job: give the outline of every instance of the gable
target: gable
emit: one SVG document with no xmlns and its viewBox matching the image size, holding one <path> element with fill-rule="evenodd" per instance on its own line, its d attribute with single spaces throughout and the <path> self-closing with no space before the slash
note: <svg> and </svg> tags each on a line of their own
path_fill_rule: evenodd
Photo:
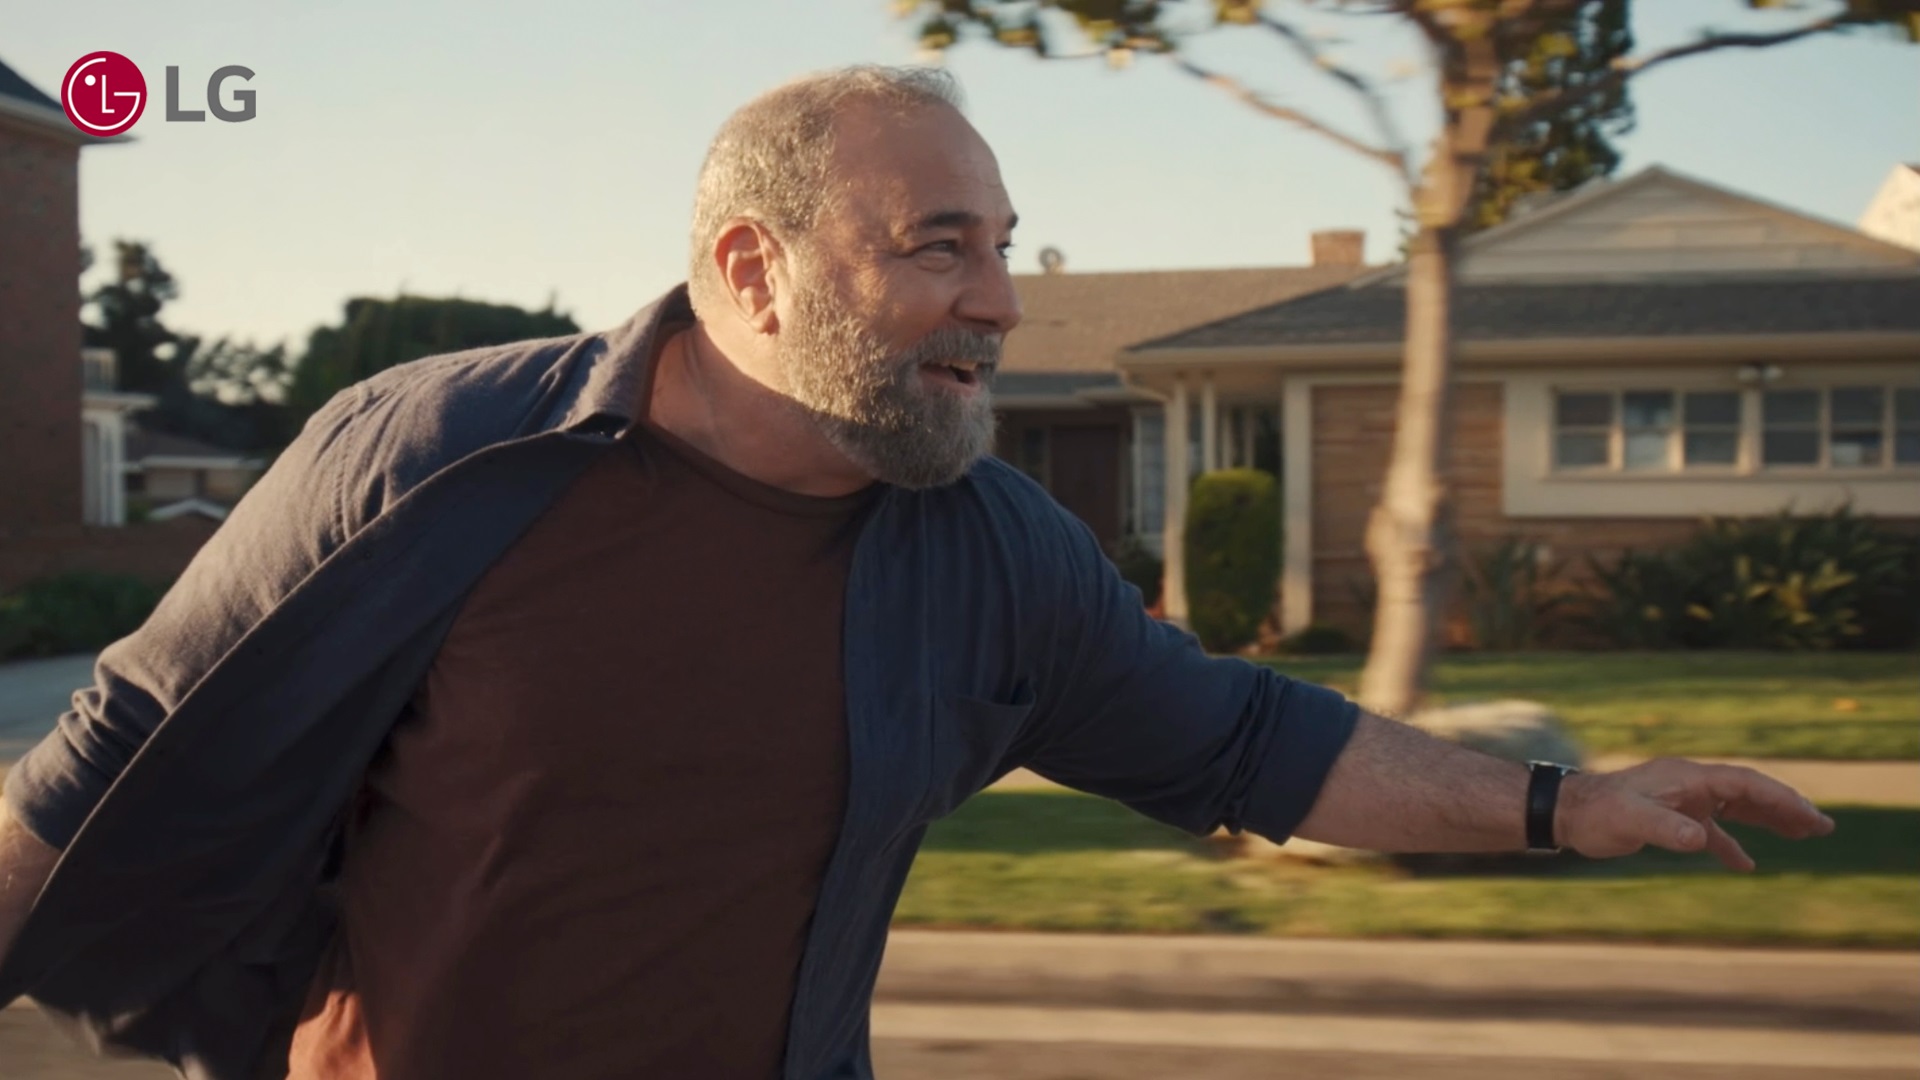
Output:
<svg viewBox="0 0 1920 1080">
<path fill-rule="evenodd" d="M 1631 178 L 1577 194 L 1477 237 L 1463 247 L 1457 275 L 1462 282 L 1514 281 L 1524 279 L 1627 279 L 1673 275 L 1743 274 L 1759 272 L 1911 270 L 1920 266 L 1920 256 L 1847 229 L 1658 169 L 1649 169 Z"/>
<path fill-rule="evenodd" d="M 1892 170 L 1857 224 L 1861 232 L 1874 238 L 1910 249 L 1920 250 L 1920 166 L 1901 165 Z"/>
</svg>

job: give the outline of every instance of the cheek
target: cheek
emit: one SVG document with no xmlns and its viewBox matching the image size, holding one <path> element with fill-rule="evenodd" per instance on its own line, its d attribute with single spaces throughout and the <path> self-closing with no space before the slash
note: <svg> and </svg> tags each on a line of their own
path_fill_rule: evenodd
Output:
<svg viewBox="0 0 1920 1080">
<path fill-rule="evenodd" d="M 870 325 L 878 337 L 895 349 L 908 348 L 922 341 L 930 334 L 950 324 L 953 320 L 951 308 L 944 297 L 929 294 L 924 289 L 915 294 L 892 296 L 886 305 L 878 309 Z"/>
<path fill-rule="evenodd" d="M 869 269 L 855 275 L 851 299 L 859 305 L 858 317 L 874 338 L 893 350 L 909 348 L 934 331 L 951 324 L 957 295 L 948 282 L 948 275 L 934 273 L 903 259 L 897 267 Z"/>
</svg>

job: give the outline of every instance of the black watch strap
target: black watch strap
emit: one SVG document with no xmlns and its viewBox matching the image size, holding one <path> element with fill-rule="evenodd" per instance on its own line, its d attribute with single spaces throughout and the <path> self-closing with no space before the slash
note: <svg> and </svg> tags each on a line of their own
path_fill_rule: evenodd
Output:
<svg viewBox="0 0 1920 1080">
<path fill-rule="evenodd" d="M 1560 851 L 1554 840 L 1554 818 L 1561 782 L 1565 776 L 1578 770 L 1572 766 L 1532 760 L 1529 764 L 1530 776 L 1528 788 L 1525 825 L 1528 850 L 1536 852 L 1551 853 Z"/>
</svg>

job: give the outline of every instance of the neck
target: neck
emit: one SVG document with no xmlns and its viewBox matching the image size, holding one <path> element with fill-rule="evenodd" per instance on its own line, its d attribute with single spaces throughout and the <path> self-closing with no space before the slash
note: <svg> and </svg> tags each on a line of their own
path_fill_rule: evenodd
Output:
<svg viewBox="0 0 1920 1080">
<path fill-rule="evenodd" d="M 791 398 L 754 376 L 733 360 L 697 325 L 670 338 L 658 353 L 646 419 L 732 470 L 764 484 L 803 495 L 833 497 L 854 493 L 874 481 L 832 445 Z"/>
</svg>

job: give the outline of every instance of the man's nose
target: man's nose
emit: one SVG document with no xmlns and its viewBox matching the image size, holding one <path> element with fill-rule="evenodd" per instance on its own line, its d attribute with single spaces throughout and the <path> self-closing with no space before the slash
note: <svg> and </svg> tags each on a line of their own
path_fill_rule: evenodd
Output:
<svg viewBox="0 0 1920 1080">
<path fill-rule="evenodd" d="M 996 256 L 990 264 L 984 265 L 961 296 L 956 314 L 967 323 L 980 329 L 1003 334 L 1011 331 L 1021 320 L 1023 313 L 1021 303 L 1005 261 Z"/>
</svg>

